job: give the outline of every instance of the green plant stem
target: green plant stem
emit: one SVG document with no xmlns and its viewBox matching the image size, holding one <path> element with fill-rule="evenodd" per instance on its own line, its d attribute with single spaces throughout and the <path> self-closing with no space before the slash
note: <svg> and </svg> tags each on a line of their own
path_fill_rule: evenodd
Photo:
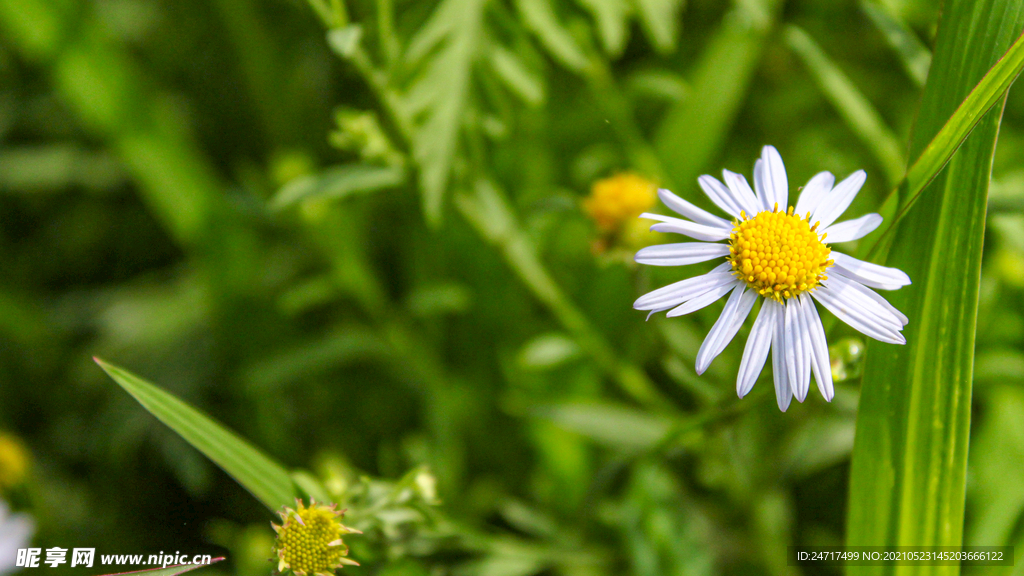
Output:
<svg viewBox="0 0 1024 576">
<path fill-rule="evenodd" d="M 378 32 L 383 54 L 390 70 L 398 61 L 401 49 L 398 38 L 394 29 L 394 9 L 393 0 L 376 0 L 378 27 Z"/>
</svg>

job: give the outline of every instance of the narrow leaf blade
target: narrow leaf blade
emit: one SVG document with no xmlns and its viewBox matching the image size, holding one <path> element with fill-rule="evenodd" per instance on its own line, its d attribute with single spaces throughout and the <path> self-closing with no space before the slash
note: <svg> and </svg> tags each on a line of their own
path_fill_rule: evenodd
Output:
<svg viewBox="0 0 1024 576">
<path fill-rule="evenodd" d="M 961 545 L 962 536 L 973 361 L 981 257 L 988 183 L 1001 110 L 998 104 L 1003 93 L 995 86 L 983 86 L 992 79 L 986 72 L 1024 28 L 1024 0 L 950 0 L 943 13 L 930 74 L 911 147 L 911 157 L 924 153 L 960 114 L 965 122 L 952 132 L 960 133 L 971 123 L 977 126 L 938 176 L 934 178 L 898 228 L 887 264 L 904 270 L 915 283 L 885 296 L 911 319 L 905 331 L 906 347 L 869 342 L 858 418 L 852 468 L 847 535 L 848 545 Z M 899 569 L 894 566 L 849 566 L 847 574 L 895 574 Z M 959 566 L 917 566 L 915 574 L 958 574 Z M 963 98 L 980 90 L 992 90 L 993 110 L 988 98 Z M 938 147 L 957 150 L 953 138 Z"/>
<path fill-rule="evenodd" d="M 1024 68 L 1024 36 L 1018 36 L 1016 40 L 970 91 L 960 104 L 929 140 L 918 142 L 922 138 L 916 138 L 910 156 L 916 159 L 899 185 L 886 200 L 880 212 L 886 216 L 886 223 L 866 238 L 862 245 L 871 247 L 870 253 L 874 253 L 884 245 L 897 224 L 920 197 L 925 189 L 941 171 L 985 115 L 997 102 L 1001 102 L 1010 86 Z M 923 133 L 919 118 L 919 129 L 916 135 Z"/>
<path fill-rule="evenodd" d="M 291 206 L 303 200 L 315 198 L 326 198 L 337 199 L 356 194 L 376 191 L 401 185 L 405 179 L 404 171 L 400 167 L 378 166 L 363 164 L 351 164 L 329 168 L 321 174 L 301 177 L 290 182 L 283 187 L 270 202 L 271 207 L 278 210 Z"/>
<path fill-rule="evenodd" d="M 292 504 L 297 495 L 291 478 L 285 468 L 265 455 L 246 441 L 204 414 L 163 390 L 125 370 L 96 358 L 97 364 L 118 384 L 131 395 L 147 410 L 219 466 L 271 510 L 277 510 L 282 506 Z"/>
</svg>

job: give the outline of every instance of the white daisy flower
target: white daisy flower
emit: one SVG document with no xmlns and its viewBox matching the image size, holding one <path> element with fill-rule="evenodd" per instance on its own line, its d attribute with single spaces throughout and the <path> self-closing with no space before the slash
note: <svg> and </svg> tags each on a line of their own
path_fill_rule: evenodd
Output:
<svg viewBox="0 0 1024 576">
<path fill-rule="evenodd" d="M 752 389 L 771 349 L 775 389 L 779 408 L 785 412 L 794 396 L 802 403 L 807 395 L 812 372 L 822 395 L 830 402 L 834 394 L 828 350 L 824 330 L 812 297 L 846 324 L 879 341 L 905 345 L 902 329 L 909 319 L 871 289 L 894 290 L 911 283 L 910 278 L 900 270 L 869 263 L 835 251 L 827 244 L 861 239 L 880 225 L 883 217 L 874 213 L 836 224 L 864 184 L 867 174 L 860 169 L 836 185 L 834 175 L 824 171 L 809 179 L 794 207 L 790 206 L 786 171 L 777 149 L 766 145 L 754 166 L 754 190 L 743 176 L 723 169 L 723 183 L 707 174 L 697 180 L 713 203 L 732 217 L 731 221 L 712 215 L 664 189 L 658 191 L 663 203 L 688 220 L 646 213 L 640 217 L 661 221 L 650 230 L 685 235 L 700 241 L 650 246 L 639 251 L 634 258 L 638 263 L 659 266 L 680 266 L 724 257 L 725 262 L 706 274 L 671 284 L 638 298 L 633 308 L 653 313 L 668 310 L 667 317 L 685 315 L 705 307 L 731 292 L 723 311 L 705 339 L 696 358 L 696 372 L 701 375 L 731 341 L 761 295 L 764 301 L 747 339 L 737 378 L 737 394 L 742 398 Z"/>
<path fill-rule="evenodd" d="M 16 570 L 17 553 L 20 548 L 26 548 L 29 544 L 34 528 L 33 522 L 28 516 L 21 514 L 10 515 L 7 505 L 4 501 L 0 499 L 0 576 L 7 574 Z"/>
</svg>

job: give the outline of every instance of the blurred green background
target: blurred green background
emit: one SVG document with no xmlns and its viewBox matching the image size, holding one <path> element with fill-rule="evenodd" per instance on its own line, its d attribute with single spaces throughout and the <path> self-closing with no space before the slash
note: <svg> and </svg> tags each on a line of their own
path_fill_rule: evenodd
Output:
<svg viewBox="0 0 1024 576">
<path fill-rule="evenodd" d="M 37 520 L 36 546 L 95 547 L 98 553 L 225 553 L 229 560 L 206 573 L 262 575 L 271 570 L 269 516 L 257 501 L 112 383 L 90 359 L 97 355 L 142 375 L 215 417 L 285 464 L 328 477 L 338 473 L 394 480 L 422 464 L 436 477 L 441 510 L 462 531 L 496 538 L 482 547 L 438 546 L 361 552 L 353 537 L 353 556 L 365 566 L 345 571 L 394 575 L 566 576 L 800 573 L 786 564 L 786 545 L 842 543 L 862 346 L 860 335 L 838 322 L 829 331 L 838 394 L 830 405 L 817 394 L 779 414 L 765 378 L 742 403 L 734 398 L 735 371 L 749 324 L 702 378 L 693 373 L 695 353 L 723 304 L 671 321 L 631 310 L 636 296 L 700 270 L 638 268 L 630 255 L 643 244 L 664 241 L 624 220 L 599 227 L 585 199 L 598 181 L 627 171 L 707 207 L 695 177 L 727 168 L 748 175 L 763 144 L 779 148 L 794 188 L 822 169 L 842 176 L 863 167 L 870 175 L 849 216 L 874 211 L 901 175 L 940 10 L 928 1 L 694 0 L 193 0 L 0 0 L 0 435 L 0 497 Z M 978 329 L 965 543 L 1024 546 L 1024 95 L 1010 91 L 993 169 Z"/>
</svg>

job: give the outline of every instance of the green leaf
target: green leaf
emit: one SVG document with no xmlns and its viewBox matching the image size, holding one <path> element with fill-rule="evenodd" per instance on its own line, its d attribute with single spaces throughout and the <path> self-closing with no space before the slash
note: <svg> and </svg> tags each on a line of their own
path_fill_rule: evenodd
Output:
<svg viewBox="0 0 1024 576">
<path fill-rule="evenodd" d="M 210 559 L 210 564 L 186 564 L 171 566 L 164 568 L 157 568 L 127 572 L 111 574 L 104 576 L 124 576 L 132 574 L 144 574 L 148 576 L 175 576 L 201 568 L 206 567 L 214 563 L 225 560 L 224 556 Z"/>
<path fill-rule="evenodd" d="M 0 154 L 0 191 L 24 193 L 29 192 L 59 192 L 68 187 L 78 185 L 99 191 L 116 187 L 123 181 L 125 176 L 119 164 L 105 152 L 93 152 L 73 143 L 59 143 L 40 146 L 6 148 Z"/>
<path fill-rule="evenodd" d="M 805 31 L 796 26 L 786 26 L 785 39 L 788 45 L 800 58 L 811 73 L 823 93 L 836 109 L 849 127 L 872 153 L 883 169 L 890 185 L 897 183 L 904 174 L 903 148 L 872 105 L 850 80 Z"/>
<path fill-rule="evenodd" d="M 412 137 L 412 152 L 419 169 L 423 208 L 428 223 L 437 226 L 441 221 L 444 197 L 447 190 L 453 161 L 456 154 L 459 133 L 469 92 L 472 68 L 481 38 L 483 26 L 483 10 L 486 0 L 445 0 L 412 40 L 406 57 L 409 67 L 418 66 L 424 70 L 410 86 L 404 99 L 405 112 L 411 117 L 422 113 L 422 120 L 417 122 Z M 418 61 L 436 48 L 436 52 L 426 64 Z"/>
<path fill-rule="evenodd" d="M 584 72 L 589 66 L 589 61 L 586 55 L 566 28 L 562 25 L 557 16 L 550 0 L 516 0 L 516 6 L 525 24 L 537 37 L 541 43 L 557 61 L 574 72 Z"/>
<path fill-rule="evenodd" d="M 1024 68 L 1024 36 L 1020 36 L 970 91 L 942 126 L 934 132 L 934 136 L 925 145 L 921 138 L 915 138 L 916 147 L 911 149 L 911 157 L 917 157 L 898 187 L 891 193 L 880 211 L 886 218 L 886 224 L 862 240 L 861 246 L 872 246 L 871 253 L 884 246 L 895 226 L 920 197 L 922 193 L 943 168 L 983 118 L 988 110 L 1003 100 L 1007 90 Z M 923 133 L 919 116 L 917 137 Z M 972 60 L 972 69 L 977 68 L 977 62 Z"/>
<path fill-rule="evenodd" d="M 321 481 L 309 472 L 302 470 L 297 470 L 292 473 L 292 478 L 296 486 L 310 498 L 323 502 L 330 502 L 331 500 L 326 489 Z"/>
<path fill-rule="evenodd" d="M 308 342 L 282 348 L 272 353 L 263 355 L 261 359 L 242 371 L 243 379 L 252 390 L 263 393 L 294 383 L 328 369 L 351 362 L 384 359 L 388 358 L 389 348 L 375 331 L 359 326 L 344 326 L 332 332 Z"/>
<path fill-rule="evenodd" d="M 339 56 L 343 58 L 350 58 L 355 52 L 359 45 L 362 35 L 362 27 L 356 24 L 345 26 L 346 27 L 332 29 L 328 32 L 327 37 L 328 44 L 333 51 Z"/>
<path fill-rule="evenodd" d="M 591 12 L 597 24 L 598 32 L 605 50 L 609 55 L 618 56 L 624 48 L 628 37 L 628 31 L 629 17 L 632 11 L 630 3 L 626 0 L 577 0 L 579 4 Z"/>
<path fill-rule="evenodd" d="M 545 88 L 542 79 L 534 72 L 528 68 L 519 56 L 499 45 L 494 45 L 490 53 L 490 63 L 492 68 L 505 85 L 525 102 L 533 106 L 540 106 L 545 101 Z"/>
<path fill-rule="evenodd" d="M 629 92 L 636 96 L 649 97 L 671 103 L 681 102 L 691 91 L 687 83 L 677 74 L 668 70 L 654 68 L 656 69 L 641 70 L 631 74 L 625 82 Z"/>
<path fill-rule="evenodd" d="M 932 65 L 910 149 L 912 157 L 937 159 L 943 155 L 935 149 L 951 150 L 975 122 L 977 126 L 942 171 L 927 188 L 896 231 L 887 264 L 905 271 L 915 284 L 885 296 L 910 318 L 904 346 L 868 342 L 852 465 L 847 537 L 848 545 L 961 545 L 962 537 L 968 438 L 970 426 L 973 360 L 981 260 L 988 183 L 1002 106 L 987 110 L 1000 99 L 1018 67 L 1009 63 L 1024 55 L 1011 53 L 999 61 L 1002 71 L 986 73 L 1024 29 L 1024 0 L 949 0 L 943 10 Z M 846 573 L 895 574 L 895 566 L 851 566 Z M 958 574 L 959 566 L 917 566 L 915 574 Z M 908 181 L 928 181 L 942 166 L 941 161 L 928 170 L 912 169 Z"/>
<path fill-rule="evenodd" d="M 98 365 L 117 383 L 130 394 L 147 410 L 220 467 L 270 509 L 275 511 L 286 505 L 292 505 L 297 494 L 290 476 L 285 468 L 265 455 L 246 441 L 194 408 L 152 384 L 118 367 L 94 357 Z"/>
<path fill-rule="evenodd" d="M 683 0 L 633 0 L 646 34 L 656 50 L 663 53 L 668 53 L 675 49 L 679 34 L 680 11 L 683 5 Z"/>
<path fill-rule="evenodd" d="M 286 184 L 271 200 L 270 205 L 273 209 L 279 210 L 293 205 L 303 200 L 318 198 L 340 199 L 355 194 L 375 191 L 399 186 L 405 182 L 405 172 L 401 167 L 376 166 L 361 164 L 349 164 L 326 169 L 320 174 L 300 177 Z"/>
<path fill-rule="evenodd" d="M 557 333 L 550 333 L 540 335 L 532 339 L 523 346 L 518 355 L 519 364 L 528 370 L 544 370 L 558 366 L 579 356 L 581 351 L 577 343 L 565 335 Z"/>
</svg>

